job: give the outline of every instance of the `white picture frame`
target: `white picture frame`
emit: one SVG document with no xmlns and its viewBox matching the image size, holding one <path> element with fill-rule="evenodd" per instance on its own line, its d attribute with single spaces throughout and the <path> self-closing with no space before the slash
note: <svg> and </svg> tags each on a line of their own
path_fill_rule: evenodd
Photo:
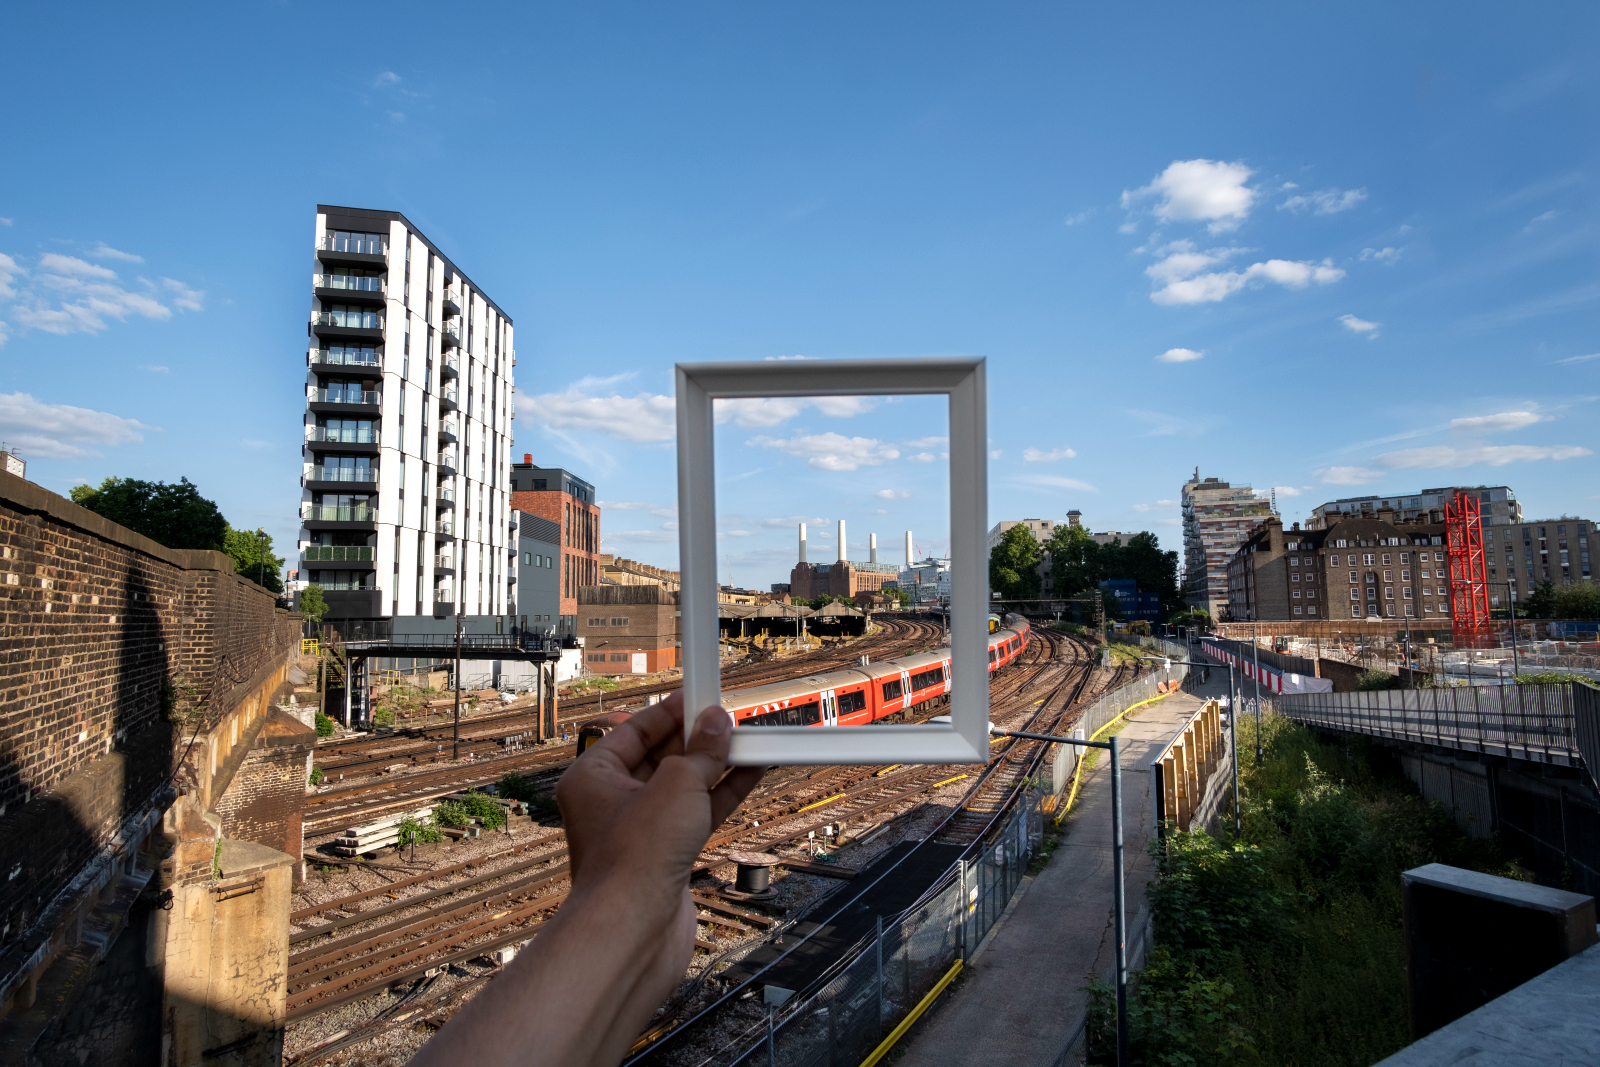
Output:
<svg viewBox="0 0 1600 1067">
<path fill-rule="evenodd" d="M 896 763 L 982 763 L 989 759 L 988 569 L 984 551 L 987 513 L 987 456 L 985 359 L 945 357 L 910 359 L 697 363 L 676 365 L 676 398 L 683 688 L 686 739 L 699 710 L 721 703 L 719 642 L 713 401 L 718 399 L 835 396 L 946 395 L 949 406 L 951 721 L 946 724 L 841 727 L 764 727 L 733 730 L 730 762 L 744 766 Z"/>
</svg>

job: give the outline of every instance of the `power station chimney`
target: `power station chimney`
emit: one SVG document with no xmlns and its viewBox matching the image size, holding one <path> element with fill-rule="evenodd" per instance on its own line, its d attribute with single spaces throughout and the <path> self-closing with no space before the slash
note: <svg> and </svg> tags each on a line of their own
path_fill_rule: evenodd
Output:
<svg viewBox="0 0 1600 1067">
<path fill-rule="evenodd" d="M 798 562 L 801 564 L 807 564 L 807 528 L 806 523 L 800 522 L 798 530 Z"/>
<path fill-rule="evenodd" d="M 876 533 L 869 534 L 869 561 L 874 564 L 878 562 Z"/>
<path fill-rule="evenodd" d="M 912 532 L 908 529 L 905 533 L 905 559 L 908 569 L 913 563 L 913 545 Z"/>
<path fill-rule="evenodd" d="M 846 521 L 841 518 L 838 522 L 838 560 L 841 562 L 847 562 L 846 541 Z"/>
</svg>

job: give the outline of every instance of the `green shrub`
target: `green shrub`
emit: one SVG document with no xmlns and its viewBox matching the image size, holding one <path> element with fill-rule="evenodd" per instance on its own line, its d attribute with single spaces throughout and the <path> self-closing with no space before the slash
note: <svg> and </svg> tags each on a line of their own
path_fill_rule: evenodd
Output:
<svg viewBox="0 0 1600 1067">
<path fill-rule="evenodd" d="M 309 781 L 310 785 L 315 786 L 320 785 L 325 777 L 324 771 L 318 767 L 313 767 L 309 777 Z"/>
<path fill-rule="evenodd" d="M 1382 670 L 1374 669 L 1368 669 L 1361 674 L 1358 685 L 1359 690 L 1364 691 L 1386 690 L 1400 688 L 1400 680 L 1398 676 Z"/>
<path fill-rule="evenodd" d="M 528 802 L 532 802 L 536 796 L 536 790 L 533 782 L 525 776 L 516 772 L 509 772 L 498 783 L 497 792 L 499 796 L 509 799 Z"/>
<path fill-rule="evenodd" d="M 334 720 L 319 711 L 315 715 L 315 728 L 317 736 L 322 737 L 329 737 L 333 735 L 335 731 L 335 725 Z"/>
<path fill-rule="evenodd" d="M 429 843 L 441 841 L 444 836 L 431 819 L 419 821 L 413 817 L 408 816 L 401 821 L 398 828 L 399 834 L 398 847 L 403 849 L 412 843 Z"/>
<path fill-rule="evenodd" d="M 445 800 L 440 802 L 435 811 L 437 822 L 459 828 L 471 825 L 475 817 L 485 829 L 495 829 L 506 824 L 507 818 L 504 807 L 495 799 L 475 791 L 470 791 L 458 800 Z"/>
<path fill-rule="evenodd" d="M 1586 677 L 1554 670 L 1547 670 L 1531 673 L 1519 673 L 1515 679 L 1518 685 L 1532 685 L 1574 683 L 1596 684 L 1595 680 Z"/>
<path fill-rule="evenodd" d="M 395 712 L 391 707 L 381 706 L 374 711 L 373 718 L 374 724 L 378 726 L 392 726 L 395 721 Z"/>
</svg>

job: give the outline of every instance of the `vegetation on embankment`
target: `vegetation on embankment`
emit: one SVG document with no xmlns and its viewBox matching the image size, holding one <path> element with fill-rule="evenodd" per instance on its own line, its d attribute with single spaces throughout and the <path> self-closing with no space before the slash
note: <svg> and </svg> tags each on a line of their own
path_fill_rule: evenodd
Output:
<svg viewBox="0 0 1600 1067">
<path fill-rule="evenodd" d="M 1148 890 L 1155 919 L 1154 947 L 1129 999 L 1134 1064 L 1269 1064 L 1299 1067 L 1372 1064 L 1408 1043 L 1399 875 L 1406 870 L 1433 861 L 1514 877 L 1520 873 L 1488 842 L 1468 838 L 1440 806 L 1422 801 L 1388 752 L 1360 738 L 1328 740 L 1286 719 L 1267 714 L 1262 718 L 1264 761 L 1256 768 L 1249 736 L 1240 776 L 1244 833 L 1239 843 L 1201 833 L 1173 833 L 1152 848 L 1159 874 Z M 1092 988 L 1091 1063 L 1115 1062 L 1115 997 L 1113 988 L 1099 982 Z"/>
</svg>

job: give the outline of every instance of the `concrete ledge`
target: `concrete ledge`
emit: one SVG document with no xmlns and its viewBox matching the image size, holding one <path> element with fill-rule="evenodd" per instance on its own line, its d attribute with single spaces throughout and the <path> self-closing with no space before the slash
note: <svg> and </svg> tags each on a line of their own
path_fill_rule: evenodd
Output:
<svg viewBox="0 0 1600 1067">
<path fill-rule="evenodd" d="M 1451 1023 L 1379 1063 L 1378 1067 L 1442 1067 L 1446 1065 L 1492 1065 L 1507 1067 L 1559 1064 L 1594 1064 L 1600 1059 L 1600 945 L 1596 945 Z"/>
<path fill-rule="evenodd" d="M 224 838 L 222 842 L 218 860 L 223 880 L 232 879 L 266 873 L 275 869 L 295 866 L 295 858 L 268 846 L 245 841 Z"/>
</svg>

